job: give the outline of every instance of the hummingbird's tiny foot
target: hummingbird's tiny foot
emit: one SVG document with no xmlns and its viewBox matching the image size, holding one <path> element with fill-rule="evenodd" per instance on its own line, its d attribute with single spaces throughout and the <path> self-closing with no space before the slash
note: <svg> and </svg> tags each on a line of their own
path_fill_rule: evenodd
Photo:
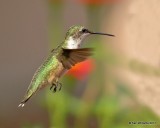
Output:
<svg viewBox="0 0 160 128">
<path fill-rule="evenodd" d="M 59 92 L 62 88 L 62 83 L 59 83 Z"/>
<path fill-rule="evenodd" d="M 53 84 L 50 88 L 51 91 L 52 89 L 54 85 Z"/>
<path fill-rule="evenodd" d="M 54 87 L 54 92 L 58 91 L 57 90 L 57 86 Z"/>
<path fill-rule="evenodd" d="M 62 84 L 58 82 L 55 84 L 54 82 L 50 88 L 51 91 L 53 89 L 53 92 L 56 92 L 57 90 L 58 85 L 59 87 L 58 91 L 59 90 L 60 91 L 62 87 Z M 53 87 L 54 87 L 55 88 L 53 88 Z"/>
<path fill-rule="evenodd" d="M 54 82 L 51 87 L 50 86 L 50 90 L 53 92 L 56 92 L 57 88 L 57 86 Z M 53 87 L 54 87 L 54 88 L 53 89 Z"/>
</svg>

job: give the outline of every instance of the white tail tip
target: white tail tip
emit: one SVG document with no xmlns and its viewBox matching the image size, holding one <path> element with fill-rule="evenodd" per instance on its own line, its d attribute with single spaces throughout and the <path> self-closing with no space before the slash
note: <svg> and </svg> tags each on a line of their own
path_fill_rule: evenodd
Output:
<svg viewBox="0 0 160 128">
<path fill-rule="evenodd" d="M 19 107 L 24 107 L 25 105 L 26 104 L 23 103 L 19 104 L 18 108 Z"/>
</svg>

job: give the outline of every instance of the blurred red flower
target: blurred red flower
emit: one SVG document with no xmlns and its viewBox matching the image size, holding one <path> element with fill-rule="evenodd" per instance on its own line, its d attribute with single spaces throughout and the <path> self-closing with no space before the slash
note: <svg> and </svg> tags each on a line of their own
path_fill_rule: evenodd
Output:
<svg viewBox="0 0 160 128">
<path fill-rule="evenodd" d="M 81 62 L 77 64 L 69 70 L 67 74 L 72 76 L 80 80 L 81 80 L 87 77 L 91 72 L 94 68 L 95 67 L 94 62 L 92 59 L 88 59 L 88 60 Z"/>
</svg>

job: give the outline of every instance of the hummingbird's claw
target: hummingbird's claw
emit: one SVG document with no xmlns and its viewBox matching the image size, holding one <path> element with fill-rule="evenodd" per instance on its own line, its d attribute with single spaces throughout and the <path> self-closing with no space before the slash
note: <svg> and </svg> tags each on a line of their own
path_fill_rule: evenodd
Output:
<svg viewBox="0 0 160 128">
<path fill-rule="evenodd" d="M 53 86 L 54 87 L 53 92 L 57 92 L 56 91 L 57 86 L 54 82 L 50 88 L 51 92 L 52 90 Z"/>
<path fill-rule="evenodd" d="M 59 83 L 59 92 L 62 88 L 62 83 Z"/>
<path fill-rule="evenodd" d="M 57 84 L 54 88 L 54 92 L 58 91 L 57 90 Z"/>
<path fill-rule="evenodd" d="M 58 85 L 59 87 L 59 92 L 61 90 L 62 86 L 62 84 L 58 82 L 57 83 L 53 83 L 51 87 L 50 88 L 51 92 L 53 87 L 54 87 L 53 92 L 56 92 L 57 90 Z"/>
<path fill-rule="evenodd" d="M 53 84 L 50 88 L 51 91 L 53 87 Z"/>
<path fill-rule="evenodd" d="M 50 87 L 50 89 L 51 91 L 54 85 L 55 87 L 55 84 L 51 84 L 53 85 Z"/>
<path fill-rule="evenodd" d="M 52 91 L 52 88 L 53 88 L 53 92 L 56 92 L 57 91 L 57 86 L 59 85 L 57 83 L 53 83 L 52 86 L 50 87 L 50 89 Z M 54 88 L 53 88 L 54 87 Z"/>
</svg>

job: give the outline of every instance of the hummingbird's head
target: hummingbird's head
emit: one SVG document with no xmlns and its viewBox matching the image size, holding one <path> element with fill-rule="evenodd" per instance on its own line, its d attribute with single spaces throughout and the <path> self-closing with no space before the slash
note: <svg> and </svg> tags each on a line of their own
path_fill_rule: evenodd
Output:
<svg viewBox="0 0 160 128">
<path fill-rule="evenodd" d="M 70 28 L 66 34 L 65 41 L 67 42 L 65 43 L 67 48 L 72 49 L 74 49 L 79 48 L 82 43 L 83 40 L 89 35 L 96 34 L 101 35 L 114 36 L 114 35 L 102 33 L 97 33 L 89 31 L 89 30 L 82 26 L 74 26 L 70 27 Z"/>
<path fill-rule="evenodd" d="M 86 30 L 83 26 L 73 26 L 71 27 L 70 28 L 66 34 L 66 39 L 70 38 L 70 37 L 76 40 L 79 39 L 81 40 L 88 35 L 90 34 L 86 32 L 87 28 Z"/>
</svg>

